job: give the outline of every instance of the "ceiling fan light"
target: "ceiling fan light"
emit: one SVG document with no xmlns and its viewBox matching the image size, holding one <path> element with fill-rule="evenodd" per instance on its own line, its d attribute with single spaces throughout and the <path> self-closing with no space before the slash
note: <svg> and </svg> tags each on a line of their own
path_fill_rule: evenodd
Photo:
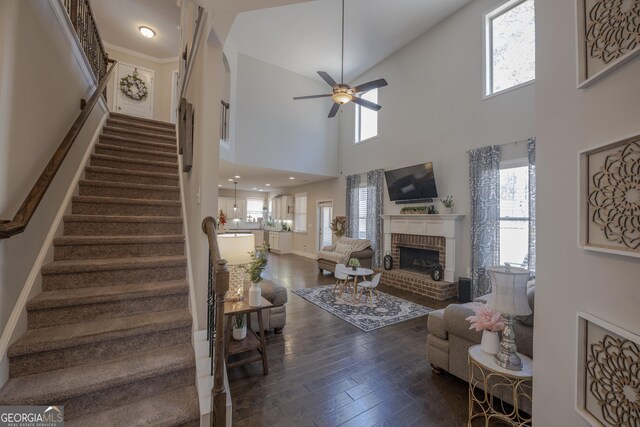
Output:
<svg viewBox="0 0 640 427">
<path fill-rule="evenodd" d="M 332 97 L 333 101 L 338 104 L 343 105 L 351 101 L 352 99 L 352 95 L 343 92 L 339 92 L 332 95 Z"/>
</svg>

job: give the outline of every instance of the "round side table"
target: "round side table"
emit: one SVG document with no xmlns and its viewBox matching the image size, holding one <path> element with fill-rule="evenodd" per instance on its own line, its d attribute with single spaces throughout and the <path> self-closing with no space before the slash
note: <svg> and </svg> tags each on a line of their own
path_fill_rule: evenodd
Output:
<svg viewBox="0 0 640 427">
<path fill-rule="evenodd" d="M 478 344 L 470 348 L 468 353 L 469 371 L 469 413 L 468 426 L 472 427 L 472 420 L 479 418 L 484 418 L 485 426 L 489 426 L 490 420 L 500 420 L 512 426 L 532 426 L 531 416 L 521 411 L 522 402 L 528 400 L 531 404 L 532 394 L 532 382 L 533 376 L 532 359 L 519 353 L 523 366 L 522 370 L 514 371 L 503 368 L 495 363 L 494 356 L 482 351 Z M 504 403 L 500 399 L 510 395 L 513 406 Z"/>
</svg>

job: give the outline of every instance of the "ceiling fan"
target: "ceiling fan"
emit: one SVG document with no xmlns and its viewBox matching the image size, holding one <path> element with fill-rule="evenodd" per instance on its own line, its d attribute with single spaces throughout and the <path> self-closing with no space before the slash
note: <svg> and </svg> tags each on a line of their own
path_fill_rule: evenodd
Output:
<svg viewBox="0 0 640 427">
<path fill-rule="evenodd" d="M 382 106 L 357 96 L 357 94 L 388 85 L 387 81 L 383 79 L 374 80 L 360 85 L 356 87 L 352 87 L 344 83 L 344 0 L 342 0 L 342 45 L 341 68 L 341 83 L 337 83 L 327 72 L 321 71 L 317 72 L 323 80 L 332 87 L 333 91 L 329 94 L 314 95 L 306 96 L 294 97 L 295 100 L 321 98 L 326 97 L 331 97 L 334 103 L 331 108 L 328 117 L 331 118 L 335 116 L 341 106 L 351 101 L 363 107 L 376 111 L 380 110 Z"/>
</svg>

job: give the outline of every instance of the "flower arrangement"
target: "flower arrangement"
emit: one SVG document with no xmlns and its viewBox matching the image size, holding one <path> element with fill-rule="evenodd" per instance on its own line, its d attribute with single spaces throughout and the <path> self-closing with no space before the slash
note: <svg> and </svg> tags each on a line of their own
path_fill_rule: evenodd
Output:
<svg viewBox="0 0 640 427">
<path fill-rule="evenodd" d="M 330 227 L 336 237 L 341 237 L 345 235 L 346 231 L 346 227 L 347 217 L 345 216 L 336 216 L 332 221 Z"/>
<path fill-rule="evenodd" d="M 224 226 L 227 222 L 227 218 L 223 211 L 221 209 L 219 212 L 218 221 L 220 225 Z"/>
<path fill-rule="evenodd" d="M 443 199 L 441 199 L 441 203 L 447 208 L 451 208 L 454 204 L 453 198 L 450 194 Z"/>
<path fill-rule="evenodd" d="M 358 259 L 356 258 L 350 258 L 347 263 L 347 266 L 349 266 L 353 268 L 354 270 L 359 267 L 360 267 L 360 263 Z"/>
<path fill-rule="evenodd" d="M 142 101 L 147 97 L 148 93 L 148 89 L 146 85 L 145 81 L 140 78 L 137 72 L 133 72 L 135 73 L 126 76 L 121 79 L 119 84 L 121 92 L 126 96 L 131 99 L 138 101 Z"/>
<path fill-rule="evenodd" d="M 250 252 L 251 261 L 245 269 L 249 275 L 252 283 L 259 283 L 263 280 L 261 276 L 262 273 L 266 267 L 267 263 L 268 263 L 267 252 L 269 248 L 268 243 L 263 243 L 259 251 L 254 251 Z"/>
<path fill-rule="evenodd" d="M 477 331 L 482 331 L 501 332 L 505 326 L 502 314 L 492 309 L 485 304 L 479 303 L 475 303 L 473 309 L 475 315 L 467 317 L 466 320 L 470 322 L 471 325 L 469 329 L 474 329 Z"/>
</svg>

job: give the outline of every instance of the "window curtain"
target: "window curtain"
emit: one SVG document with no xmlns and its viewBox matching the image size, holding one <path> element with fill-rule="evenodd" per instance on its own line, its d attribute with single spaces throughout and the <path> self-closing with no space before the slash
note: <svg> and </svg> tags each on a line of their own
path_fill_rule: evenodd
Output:
<svg viewBox="0 0 640 427">
<path fill-rule="evenodd" d="M 535 150 L 536 144 L 535 138 L 530 138 L 528 141 L 528 152 L 529 192 L 528 196 L 529 200 L 529 233 L 528 256 L 528 266 L 531 278 L 535 278 L 536 264 L 536 170 L 535 166 L 536 158 Z"/>
<path fill-rule="evenodd" d="M 360 175 L 354 174 L 346 177 L 346 211 L 347 221 L 346 236 L 354 238 L 358 238 L 359 204 Z"/>
<path fill-rule="evenodd" d="M 371 246 L 374 252 L 372 266 L 375 268 L 381 265 L 381 261 L 383 226 L 383 221 L 381 217 L 383 213 L 384 201 L 383 197 L 384 173 L 383 169 L 370 170 L 367 174 L 367 209 L 366 232 L 367 239 L 371 241 Z"/>
<path fill-rule="evenodd" d="M 491 282 L 488 274 L 487 267 L 499 265 L 500 221 L 500 180 L 499 167 L 500 149 L 498 145 L 479 148 L 469 151 L 469 170 L 471 205 L 471 277 L 473 298 L 483 295 L 491 291 Z"/>
</svg>

